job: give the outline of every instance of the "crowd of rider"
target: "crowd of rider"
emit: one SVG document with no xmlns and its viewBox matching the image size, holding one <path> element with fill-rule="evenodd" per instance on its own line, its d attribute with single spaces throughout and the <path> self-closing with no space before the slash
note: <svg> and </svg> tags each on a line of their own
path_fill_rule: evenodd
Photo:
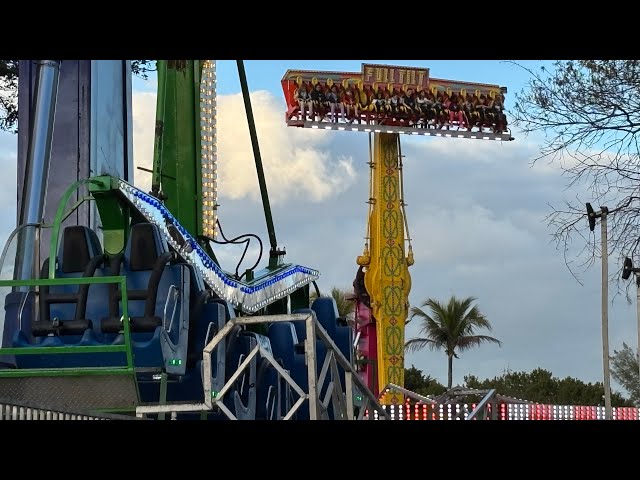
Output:
<svg viewBox="0 0 640 480">
<path fill-rule="evenodd" d="M 495 96 L 474 93 L 454 92 L 422 90 L 416 92 L 408 86 L 406 91 L 397 88 L 392 91 L 385 87 L 379 86 L 375 92 L 368 84 L 361 90 L 356 86 L 345 86 L 336 84 L 329 86 L 316 83 L 315 86 L 304 83 L 298 87 L 296 94 L 300 118 L 315 121 L 327 120 L 336 123 L 370 122 L 380 124 L 405 124 L 416 127 L 447 129 L 451 126 L 456 126 L 460 129 L 491 128 L 498 134 L 506 131 L 507 123 L 504 107 L 504 95 L 498 92 Z"/>
</svg>

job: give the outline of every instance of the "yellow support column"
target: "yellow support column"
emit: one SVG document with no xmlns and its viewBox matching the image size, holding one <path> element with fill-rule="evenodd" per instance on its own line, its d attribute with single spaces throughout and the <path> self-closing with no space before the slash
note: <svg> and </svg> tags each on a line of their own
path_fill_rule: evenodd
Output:
<svg viewBox="0 0 640 480">
<path fill-rule="evenodd" d="M 404 330 L 409 308 L 408 299 L 411 286 L 411 280 L 408 267 L 413 261 L 408 261 L 405 252 L 405 226 L 401 178 L 402 172 L 398 146 L 399 142 L 399 135 L 394 133 L 375 133 L 374 138 L 371 208 L 369 222 L 369 250 L 357 263 L 366 265 L 365 278 L 365 285 L 371 299 L 371 307 L 376 323 L 378 366 L 378 384 L 381 389 L 389 383 L 404 387 Z M 382 398 L 382 404 L 397 404 L 403 402 L 403 394 L 391 391 Z"/>
</svg>

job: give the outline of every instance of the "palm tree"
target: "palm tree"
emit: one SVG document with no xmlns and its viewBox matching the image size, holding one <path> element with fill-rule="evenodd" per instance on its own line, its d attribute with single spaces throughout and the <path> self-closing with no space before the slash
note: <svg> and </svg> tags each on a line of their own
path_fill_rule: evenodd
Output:
<svg viewBox="0 0 640 480">
<path fill-rule="evenodd" d="M 410 339 L 405 343 L 405 349 L 409 351 L 417 351 L 427 347 L 433 350 L 444 349 L 448 359 L 448 389 L 452 389 L 452 374 L 453 358 L 459 358 L 455 350 L 462 351 L 478 346 L 483 343 L 496 343 L 501 346 L 500 340 L 490 336 L 474 334 L 477 329 L 483 329 L 492 330 L 490 323 L 480 311 L 476 305 L 472 305 L 477 299 L 471 296 L 460 300 L 453 295 L 446 305 L 431 298 L 427 299 L 421 306 L 431 308 L 431 316 L 419 307 L 411 307 L 408 323 L 415 317 L 420 318 L 422 325 L 420 331 L 424 336 Z"/>
<path fill-rule="evenodd" d="M 352 297 L 353 297 L 353 293 L 347 290 L 342 290 L 334 286 L 331 290 L 331 295 L 336 303 L 339 316 L 344 317 L 347 321 L 351 323 L 353 319 L 355 311 L 355 302 Z"/>
</svg>

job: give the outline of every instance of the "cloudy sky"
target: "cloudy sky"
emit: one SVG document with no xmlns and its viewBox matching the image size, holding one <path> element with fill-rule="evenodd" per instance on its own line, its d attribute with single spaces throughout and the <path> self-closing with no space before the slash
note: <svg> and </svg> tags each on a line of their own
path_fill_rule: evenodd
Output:
<svg viewBox="0 0 640 480">
<path fill-rule="evenodd" d="M 530 164 L 538 149 L 536 139 L 514 133 L 516 141 L 505 143 L 460 139 L 401 137 L 405 164 L 405 192 L 409 227 L 416 261 L 409 271 L 412 277 L 411 305 L 419 306 L 428 296 L 444 301 L 451 295 L 477 297 L 479 306 L 494 326 L 493 335 L 504 341 L 501 348 L 491 344 L 463 354 L 454 364 L 454 385 L 469 373 L 484 378 L 502 374 L 505 369 L 529 371 L 540 366 L 561 377 L 572 376 L 590 382 L 602 380 L 599 264 L 581 275 L 581 286 L 566 268 L 562 254 L 551 242 L 552 231 L 543 220 L 550 210 L 548 205 L 582 192 L 568 191 L 560 170 L 544 163 Z M 290 60 L 286 61 L 244 61 L 278 240 L 287 250 L 287 261 L 318 269 L 321 273 L 319 287 L 327 291 L 333 286 L 350 288 L 364 243 L 368 190 L 368 134 L 356 132 L 309 131 L 285 126 L 285 107 L 280 81 L 287 69 L 359 71 L 362 62 L 430 68 L 433 77 L 505 85 L 511 94 L 522 89 L 528 77 L 522 69 L 503 61 L 405 61 L 383 60 L 317 61 Z M 258 234 L 269 248 L 254 162 L 235 61 L 218 61 L 219 217 L 227 237 L 248 233 Z M 136 166 L 151 167 L 156 84 L 153 76 L 147 81 L 136 79 L 133 84 L 134 147 Z M 0 190 L 0 237 L 3 242 L 15 225 L 16 171 L 16 136 L 0 132 L 0 167 L 4 184 Z M 624 342 L 636 346 L 636 309 L 611 289 L 612 305 L 609 320 L 612 351 Z M 406 355 L 406 366 L 412 365 L 446 383 L 446 358 L 442 352 L 425 351 Z M 232 270 L 243 249 L 239 246 L 219 253 L 224 268 Z M 150 174 L 137 169 L 135 184 L 148 191 Z M 407 338 L 417 335 L 416 323 L 407 326 Z M 611 273 L 617 269 L 617 258 L 611 258 Z M 536 69 L 542 63 L 530 61 L 523 63 Z M 507 108 L 511 108 L 513 95 L 507 95 Z"/>
</svg>

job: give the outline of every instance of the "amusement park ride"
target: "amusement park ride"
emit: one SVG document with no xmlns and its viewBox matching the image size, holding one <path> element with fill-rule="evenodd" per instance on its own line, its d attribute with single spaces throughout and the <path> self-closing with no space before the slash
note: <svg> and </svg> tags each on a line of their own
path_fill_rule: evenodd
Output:
<svg viewBox="0 0 640 480">
<path fill-rule="evenodd" d="M 360 72 L 287 71 L 282 81 L 287 104 L 286 121 L 289 126 L 320 129 L 367 132 L 373 135 L 373 153 L 369 163 L 371 175 L 368 204 L 367 231 L 363 253 L 357 257 L 358 269 L 354 283 L 356 307 L 355 326 L 356 364 L 367 386 L 387 404 L 403 403 L 403 395 L 398 389 L 386 395 L 380 389 L 389 384 L 404 386 L 404 328 L 408 312 L 411 281 L 408 269 L 414 262 L 405 209 L 403 182 L 403 166 L 399 134 L 506 141 L 513 140 L 507 129 L 502 107 L 507 89 L 500 86 L 430 78 L 430 70 L 397 66 L 363 64 Z M 315 91 L 332 101 L 315 101 Z M 314 97 L 306 97 L 303 92 L 308 92 Z M 329 98 L 330 92 L 337 95 Z M 341 117 L 335 114 L 340 109 Z"/>
<path fill-rule="evenodd" d="M 319 270 L 286 261 L 276 239 L 243 62 L 238 67 L 270 243 L 267 266 L 233 273 L 222 270 L 215 256 L 216 243 L 244 243 L 243 236 L 227 239 L 220 228 L 217 199 L 216 78 L 214 61 L 158 60 L 158 89 L 151 193 L 133 186 L 130 63 L 126 61 L 38 61 L 20 61 L 18 164 L 18 226 L 9 237 L 0 258 L 0 286 L 5 315 L 0 318 L 0 419 L 84 418 L 223 419 L 406 419 L 574 417 L 574 410 L 546 409 L 496 395 L 495 391 L 481 392 L 477 406 L 438 402 L 403 389 L 404 333 L 411 279 L 408 270 L 413 261 L 404 202 L 399 134 L 511 141 L 500 106 L 507 91 L 499 86 L 433 79 L 425 69 L 364 64 L 359 73 L 288 71 L 282 80 L 287 105 L 286 124 L 293 127 L 367 132 L 373 135 L 367 236 L 354 283 L 356 314 L 353 326 L 339 316 L 334 299 L 320 295 L 310 304 L 310 287 L 319 277 Z"/>
</svg>

